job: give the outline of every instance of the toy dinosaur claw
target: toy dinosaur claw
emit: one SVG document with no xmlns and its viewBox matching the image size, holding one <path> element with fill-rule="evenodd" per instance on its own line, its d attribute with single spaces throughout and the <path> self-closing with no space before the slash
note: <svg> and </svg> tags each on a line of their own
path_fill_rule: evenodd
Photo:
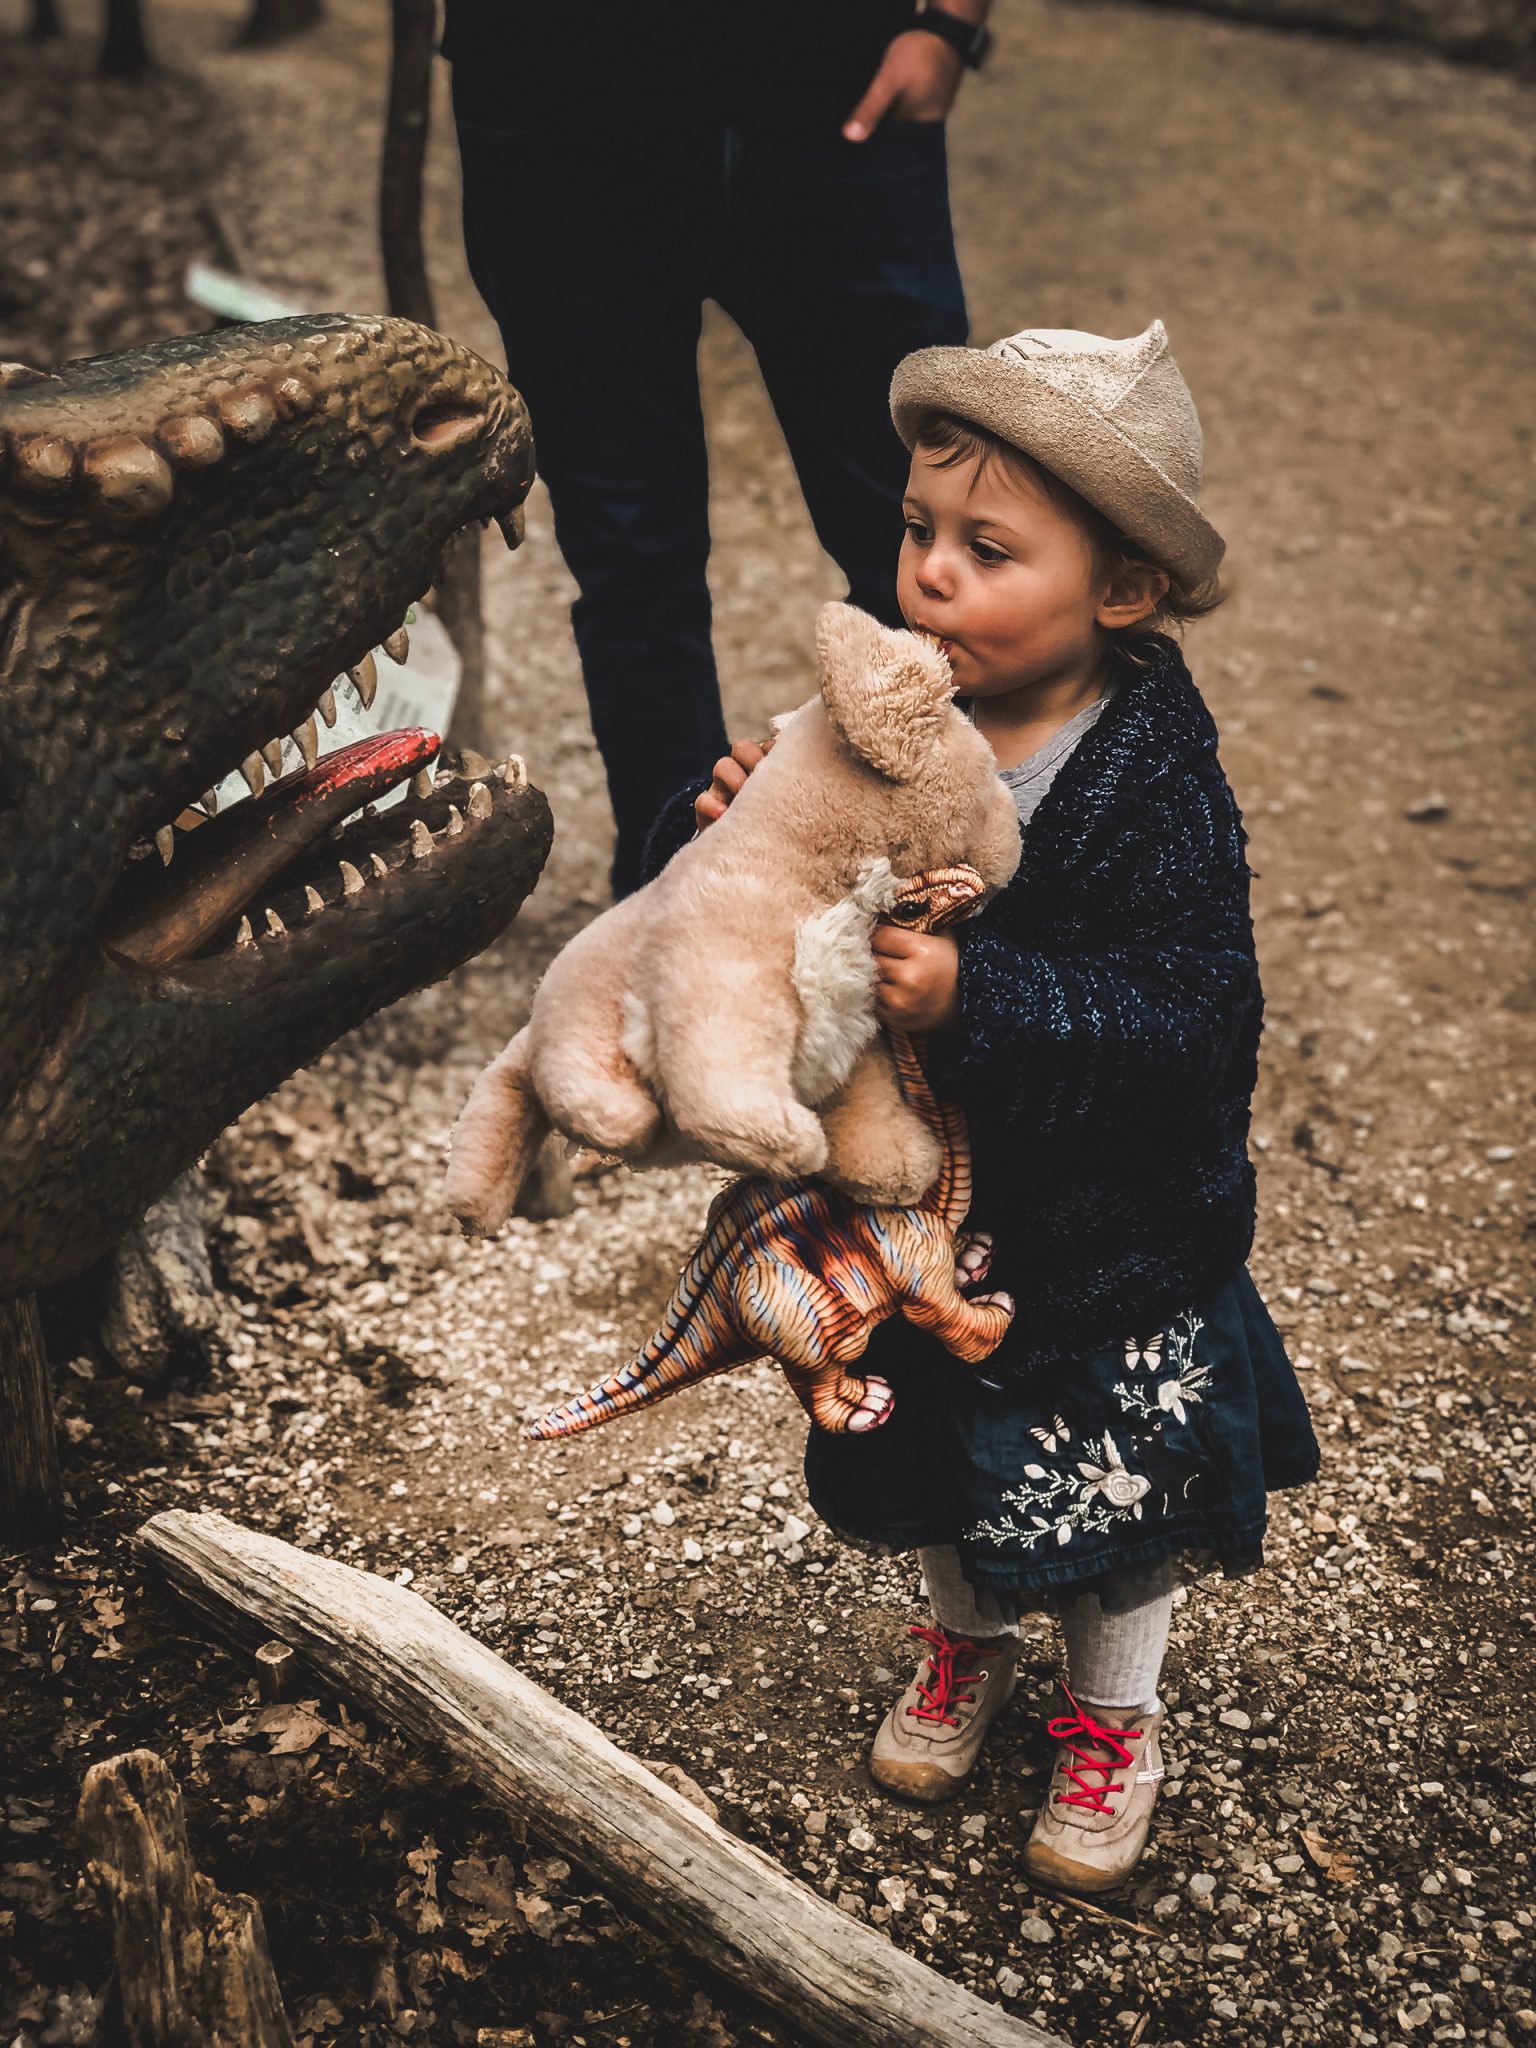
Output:
<svg viewBox="0 0 1536 2048">
<path fill-rule="evenodd" d="M 889 1419 L 895 1404 L 894 1394 L 888 1383 L 877 1375 L 869 1375 L 866 1381 L 863 1399 L 846 1423 L 848 1433 L 865 1433 L 879 1427 Z"/>
<path fill-rule="evenodd" d="M 978 1284 L 986 1277 L 991 1265 L 993 1242 L 990 1233 L 978 1232 L 961 1236 L 956 1242 L 956 1286 L 964 1288 Z"/>
</svg>

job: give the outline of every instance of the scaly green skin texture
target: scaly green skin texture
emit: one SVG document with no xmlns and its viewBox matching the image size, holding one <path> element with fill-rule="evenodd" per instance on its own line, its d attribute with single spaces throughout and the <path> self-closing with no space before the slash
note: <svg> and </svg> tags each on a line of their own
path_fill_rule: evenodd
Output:
<svg viewBox="0 0 1536 2048">
<path fill-rule="evenodd" d="M 229 1121 L 368 1014 L 468 959 L 505 929 L 536 879 L 552 838 L 547 807 L 536 789 L 496 785 L 494 806 L 467 831 L 283 938 L 151 972 L 102 949 L 98 921 L 129 852 L 263 743 L 303 722 L 327 683 L 388 635 L 434 578 L 447 541 L 471 520 L 511 514 L 532 482 L 533 446 L 520 397 L 492 365 L 408 321 L 331 315 L 177 338 L 123 354 L 67 364 L 54 376 L 0 367 L 0 1295 L 24 1292 L 76 1273 L 101 1255 Z"/>
</svg>

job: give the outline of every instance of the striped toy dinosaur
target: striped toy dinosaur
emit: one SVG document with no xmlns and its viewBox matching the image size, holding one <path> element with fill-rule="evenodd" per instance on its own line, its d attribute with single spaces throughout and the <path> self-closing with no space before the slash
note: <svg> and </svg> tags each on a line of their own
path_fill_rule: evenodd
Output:
<svg viewBox="0 0 1536 2048">
<path fill-rule="evenodd" d="M 984 1278 L 990 1256 L 990 1238 L 959 1235 L 971 1201 L 971 1153 L 962 1112 L 934 1097 L 912 1038 L 894 1031 L 886 1033 L 904 1096 L 942 1144 L 940 1173 L 919 1203 L 903 1208 L 866 1206 L 817 1179 L 738 1178 L 711 1205 L 703 1237 L 680 1278 L 658 1328 L 629 1365 L 558 1407 L 527 1431 L 535 1441 L 567 1437 L 651 1404 L 703 1379 L 768 1356 L 775 1358 L 814 1424 L 833 1433 L 875 1429 L 893 1412 L 890 1384 L 872 1373 L 861 1380 L 845 1369 L 865 1353 L 873 1328 L 898 1311 L 968 1363 L 989 1357 L 1009 1327 L 1014 1303 L 1005 1293 L 967 1299 L 959 1290 Z M 887 918 L 916 931 L 938 931 L 970 914 L 984 888 L 976 869 L 960 866 L 921 874 L 904 887 Z"/>
</svg>

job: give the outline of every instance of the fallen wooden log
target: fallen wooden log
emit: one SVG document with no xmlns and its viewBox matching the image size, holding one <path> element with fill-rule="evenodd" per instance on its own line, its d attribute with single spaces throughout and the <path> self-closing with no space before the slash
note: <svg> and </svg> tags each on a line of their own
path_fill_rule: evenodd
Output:
<svg viewBox="0 0 1536 2048">
<path fill-rule="evenodd" d="M 733 1837 L 571 1711 L 403 1587 L 248 1530 L 215 1513 L 174 1510 L 155 1517 L 139 1531 L 138 1544 L 218 1630 L 243 1642 L 274 1636 L 291 1645 L 331 1685 L 385 1722 L 448 1753 L 483 1791 L 587 1869 L 616 1901 L 670 1940 L 684 1944 L 721 1977 L 773 2008 L 809 2039 L 842 2048 L 1066 2048 L 1064 2044 L 944 1978 L 791 1879 L 763 1853 Z"/>
<path fill-rule="evenodd" d="M 93 1765 L 83 1784 L 77 1822 L 89 1879 L 102 1892 L 111 1911 L 125 2039 L 130 2048 L 293 2048 L 293 2040 L 269 1954 L 260 1906 L 245 1895 L 225 1895 L 194 1868 L 180 1794 L 169 1767 L 155 1753 L 140 1750 Z"/>
</svg>

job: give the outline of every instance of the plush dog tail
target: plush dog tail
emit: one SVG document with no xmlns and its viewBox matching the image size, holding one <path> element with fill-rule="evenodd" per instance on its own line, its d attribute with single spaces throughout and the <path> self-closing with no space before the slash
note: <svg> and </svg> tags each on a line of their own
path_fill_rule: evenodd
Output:
<svg viewBox="0 0 1536 2048">
<path fill-rule="evenodd" d="M 529 1029 L 525 1026 L 478 1078 L 453 1131 L 444 1192 L 452 1212 L 468 1235 L 494 1236 L 505 1223 L 551 1127 L 532 1082 Z"/>
</svg>

